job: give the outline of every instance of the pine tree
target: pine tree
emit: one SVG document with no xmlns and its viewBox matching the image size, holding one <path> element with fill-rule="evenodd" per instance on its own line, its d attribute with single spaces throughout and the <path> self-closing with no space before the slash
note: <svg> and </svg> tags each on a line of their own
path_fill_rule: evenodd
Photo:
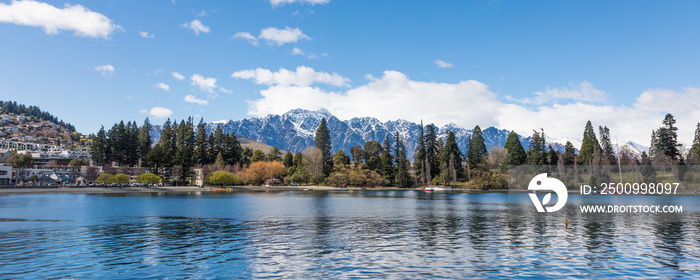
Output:
<svg viewBox="0 0 700 280">
<path fill-rule="evenodd" d="M 196 141 L 195 139 L 194 159 L 197 164 L 204 165 L 210 163 L 208 153 L 209 153 L 208 148 L 208 136 L 206 132 L 206 126 L 202 117 L 197 126 Z"/>
<path fill-rule="evenodd" d="M 550 144 L 548 147 L 549 150 L 548 155 L 548 164 L 551 165 L 557 165 L 557 163 L 559 158 L 559 154 Z"/>
<path fill-rule="evenodd" d="M 382 148 L 382 152 L 380 156 L 380 162 L 379 173 L 386 179 L 391 181 L 394 177 L 394 158 L 392 155 L 392 151 L 391 140 L 388 134 L 385 137 Z"/>
<path fill-rule="evenodd" d="M 326 177 L 331 173 L 333 163 L 331 153 L 332 144 L 331 141 L 330 132 L 327 126 L 325 117 L 324 119 L 323 117 L 319 126 L 316 131 L 314 139 L 316 147 L 321 150 L 323 157 L 323 173 Z"/>
<path fill-rule="evenodd" d="M 542 131 L 541 133 L 533 130 L 533 134 L 530 145 L 527 151 L 528 164 L 533 165 L 546 165 L 548 162 L 548 157 L 546 152 L 544 132 Z"/>
<path fill-rule="evenodd" d="M 267 155 L 266 161 L 280 161 L 282 153 L 280 149 L 275 146 Z"/>
<path fill-rule="evenodd" d="M 678 161 L 681 155 L 679 148 L 681 145 L 677 141 L 677 132 L 678 128 L 673 125 L 677 122 L 676 121 L 672 114 L 668 113 L 662 122 L 664 126 L 656 130 L 656 142 L 654 148 L 655 154 L 653 155 L 655 160 L 660 155 L 674 163 Z"/>
<path fill-rule="evenodd" d="M 149 118 L 145 118 L 143 125 L 139 128 L 138 143 L 139 160 L 141 161 L 141 166 L 148 166 L 148 163 L 146 159 L 148 153 L 150 152 L 152 144 L 152 140 L 150 134 L 151 129 L 152 131 L 152 126 L 150 123 Z"/>
<path fill-rule="evenodd" d="M 394 156 L 396 164 L 395 166 L 393 182 L 395 187 L 403 188 L 410 187 L 411 183 L 411 178 L 409 172 L 409 162 L 406 156 L 405 145 L 400 139 L 398 131 L 395 135 Z"/>
<path fill-rule="evenodd" d="M 594 153 L 601 153 L 601 148 L 596 136 L 592 125 L 590 119 L 586 124 L 583 135 L 583 139 L 581 148 L 580 152 L 578 156 L 578 163 L 582 165 L 593 164 L 599 164 L 591 162 L 593 158 Z"/>
<path fill-rule="evenodd" d="M 170 119 L 167 119 L 163 126 L 160 139 L 158 144 L 160 145 L 158 153 L 160 154 L 159 160 L 161 164 L 163 171 L 164 179 L 170 179 L 170 172 L 173 166 L 173 160 L 175 156 L 176 151 L 172 144 L 172 140 L 175 136 L 174 126 L 172 124 Z"/>
<path fill-rule="evenodd" d="M 284 158 L 283 157 L 283 162 L 285 169 L 287 169 L 294 166 L 294 162 L 292 153 L 288 152 L 286 152 Z"/>
<path fill-rule="evenodd" d="M 612 144 L 611 143 L 610 135 L 610 131 L 607 126 L 604 127 L 600 126 L 599 127 L 600 143 L 603 157 L 604 159 L 604 164 L 615 165 L 616 163 L 616 159 Z"/>
<path fill-rule="evenodd" d="M 695 165 L 700 164 L 700 122 L 699 122 L 696 127 L 693 143 L 689 152 L 688 157 L 688 161 L 687 159 L 688 164 Z"/>
<path fill-rule="evenodd" d="M 416 176 L 421 179 L 419 181 L 426 183 L 425 179 L 426 179 L 425 173 L 426 173 L 425 167 L 426 167 L 424 163 L 426 158 L 426 149 L 424 132 L 424 128 L 422 120 L 421 121 L 420 128 L 420 132 L 418 137 L 418 141 L 414 157 L 414 164 L 413 164 Z"/>
<path fill-rule="evenodd" d="M 571 142 L 567 141 L 565 145 L 565 152 L 560 156 L 562 156 L 562 160 L 564 165 L 574 165 L 576 162 L 576 153 L 575 148 Z"/>
<path fill-rule="evenodd" d="M 182 172 L 181 177 L 181 182 L 186 183 L 192 174 L 192 168 L 195 164 L 194 159 L 194 147 L 195 139 L 194 135 L 192 118 L 190 117 L 186 123 L 183 119 L 177 128 L 178 130 L 176 141 L 177 149 L 175 160 L 175 164 L 181 167 Z"/>
<path fill-rule="evenodd" d="M 104 164 L 111 156 L 109 152 L 109 146 L 104 126 L 101 127 L 97 134 L 93 139 L 91 149 L 91 155 L 93 160 L 100 166 Z"/>
<path fill-rule="evenodd" d="M 526 153 L 518 137 L 517 133 L 512 130 L 509 134 L 504 147 L 508 152 L 508 158 L 507 163 L 510 165 L 520 165 L 525 163 L 527 159 Z"/>
<path fill-rule="evenodd" d="M 426 170 L 430 169 L 430 177 L 433 178 L 440 174 L 439 161 L 439 148 L 437 136 L 437 128 L 432 124 L 430 124 L 425 127 L 425 135 L 426 157 L 427 161 L 430 166 Z"/>
<path fill-rule="evenodd" d="M 448 178 L 453 181 L 455 181 L 463 176 L 464 170 L 462 164 L 462 154 L 457 144 L 456 139 L 454 132 L 447 130 L 447 136 L 444 147 L 441 154 L 441 160 L 443 168 L 443 178 Z"/>
<path fill-rule="evenodd" d="M 485 145 L 485 140 L 483 137 L 482 131 L 478 125 L 474 128 L 469 143 L 468 156 L 467 154 L 468 159 L 467 159 L 471 167 L 475 167 L 484 162 L 487 155 L 488 157 L 488 151 Z"/>
</svg>

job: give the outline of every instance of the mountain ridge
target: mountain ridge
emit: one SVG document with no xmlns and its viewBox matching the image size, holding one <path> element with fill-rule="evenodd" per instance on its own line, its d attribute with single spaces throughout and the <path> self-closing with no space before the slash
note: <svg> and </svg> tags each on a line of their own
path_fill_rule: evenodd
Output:
<svg viewBox="0 0 700 280">
<path fill-rule="evenodd" d="M 342 121 L 325 109 L 314 111 L 302 109 L 293 109 L 281 115 L 269 114 L 262 117 L 206 123 L 206 133 L 212 133 L 219 126 L 226 133 L 230 133 L 295 153 L 314 145 L 315 130 L 320 124 L 322 118 L 326 118 L 327 124 L 331 132 L 332 152 L 341 149 L 349 155 L 351 147 L 357 145 L 363 146 L 365 142 L 372 141 L 382 142 L 387 135 L 393 136 L 397 131 L 405 144 L 408 156 L 411 161 L 415 153 L 418 137 L 420 133 L 420 125 L 403 119 L 393 120 L 384 122 L 372 117 L 356 117 Z M 448 130 L 454 132 L 460 150 L 465 151 L 467 140 L 474 130 L 464 128 L 453 123 L 438 127 L 438 139 L 445 139 Z M 490 126 L 482 130 L 486 145 L 489 150 L 495 146 L 504 146 L 508 135 L 511 131 Z M 555 150 L 564 151 L 565 141 L 560 144 L 560 139 L 548 139 L 547 144 L 552 146 Z M 522 145 L 526 150 L 529 146 L 531 137 L 518 135 Z M 156 125 L 151 133 L 155 143 L 159 139 L 161 126 Z M 634 143 L 634 145 L 642 147 L 641 145 Z"/>
</svg>

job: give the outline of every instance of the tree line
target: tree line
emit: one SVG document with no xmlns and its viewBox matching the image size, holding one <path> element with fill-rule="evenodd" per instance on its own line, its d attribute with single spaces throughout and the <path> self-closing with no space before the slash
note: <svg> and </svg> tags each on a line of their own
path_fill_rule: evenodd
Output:
<svg viewBox="0 0 700 280">
<path fill-rule="evenodd" d="M 315 145 L 295 154 L 274 148 L 267 154 L 260 150 L 242 149 L 235 135 L 224 133 L 220 126 L 208 135 L 203 119 L 195 126 L 191 118 L 179 122 L 167 120 L 164 124 L 159 142 L 153 145 L 150 135 L 152 128 L 147 118 L 139 128 L 135 122 L 119 122 L 106 132 L 103 126 L 93 139 L 92 159 L 101 164 L 112 161 L 127 165 L 148 167 L 151 172 L 164 178 L 187 182 L 195 166 L 203 167 L 209 184 L 249 184 L 275 183 L 300 184 L 322 184 L 343 187 L 367 187 L 383 186 L 406 187 L 430 185 L 456 184 L 466 187 L 488 189 L 506 188 L 506 167 L 515 165 L 572 166 L 613 165 L 619 164 L 649 166 L 653 163 L 700 164 L 700 122 L 697 128 L 693 145 L 685 159 L 681 154 L 674 117 L 669 113 L 662 122 L 663 126 L 653 131 L 649 154 L 643 152 L 640 159 L 625 150 L 615 154 L 608 127 L 599 125 L 597 134 L 591 122 L 587 122 L 584 128 L 581 148 L 578 152 L 571 142 L 567 141 L 562 153 L 547 144 L 544 130 L 534 130 L 527 151 L 522 144 L 517 133 L 511 130 L 503 147 L 486 147 L 483 133 L 477 124 L 467 141 L 465 151 L 460 150 L 454 132 L 448 130 L 445 139 L 438 137 L 438 128 L 432 124 L 425 125 L 421 122 L 413 164 L 407 159 L 406 146 L 398 132 L 386 136 L 383 142 L 371 141 L 355 146 L 347 153 L 341 149 L 333 154 L 330 132 L 324 117 L 317 129 L 314 138 Z M 653 176 L 653 168 L 644 168 L 645 176 Z"/>
<path fill-rule="evenodd" d="M 213 133 L 208 134 L 203 119 L 195 126 L 191 117 L 186 120 L 176 121 L 166 120 L 162 127 L 159 141 L 154 145 L 150 133 L 154 129 L 147 117 L 140 127 L 134 122 L 126 122 L 122 121 L 114 125 L 107 131 L 103 126 L 93 138 L 91 154 L 94 161 L 101 166 L 112 161 L 122 165 L 148 167 L 151 172 L 168 180 L 172 180 L 182 183 L 187 183 L 192 176 L 194 167 L 199 166 L 217 164 L 221 166 L 232 166 L 248 164 L 254 152 L 249 149 L 243 149 L 234 134 L 224 133 L 221 127 L 217 127 Z"/>
<path fill-rule="evenodd" d="M 28 107 L 23 104 L 19 104 L 15 101 L 0 101 L 0 114 L 12 114 L 28 116 L 37 118 L 44 121 L 49 121 L 54 123 L 65 128 L 70 132 L 75 132 L 75 127 L 69 123 L 66 123 L 47 112 L 40 110 L 40 108 L 36 106 L 30 106 Z"/>
</svg>

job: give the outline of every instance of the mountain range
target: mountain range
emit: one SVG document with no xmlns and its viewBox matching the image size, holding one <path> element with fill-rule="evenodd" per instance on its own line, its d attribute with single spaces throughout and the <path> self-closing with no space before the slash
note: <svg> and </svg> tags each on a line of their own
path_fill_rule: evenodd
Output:
<svg viewBox="0 0 700 280">
<path fill-rule="evenodd" d="M 309 146 L 313 146 L 315 132 L 323 118 L 327 120 L 327 125 L 331 133 L 332 151 L 342 150 L 349 154 L 350 149 L 356 145 L 364 145 L 365 142 L 372 141 L 382 142 L 388 134 L 393 139 L 396 132 L 405 144 L 408 157 L 412 160 L 415 152 L 420 131 L 420 124 L 401 120 L 383 122 L 373 117 L 358 117 L 347 120 L 340 120 L 325 109 L 314 111 L 299 109 L 295 109 L 281 115 L 275 115 L 271 114 L 263 117 L 205 123 L 207 133 L 212 133 L 219 125 L 225 133 L 231 133 L 291 152 L 299 152 Z M 448 130 L 454 132 L 460 149 L 464 152 L 467 141 L 471 136 L 474 129 L 466 129 L 452 123 L 440 127 L 438 131 L 438 139 L 444 139 L 447 135 Z M 496 146 L 504 146 L 510 130 L 489 127 L 482 130 L 486 146 L 489 150 Z M 560 139 L 547 138 L 547 144 L 552 146 L 555 150 L 563 151 L 566 141 L 571 141 L 578 150 L 582 141 L 576 139 L 558 138 Z M 631 142 L 615 143 L 615 148 L 627 147 L 634 154 L 638 155 L 647 150 L 644 146 Z M 155 144 L 160 137 L 162 127 L 157 124 L 151 132 Z M 517 136 L 525 149 L 529 148 L 531 137 Z"/>
</svg>

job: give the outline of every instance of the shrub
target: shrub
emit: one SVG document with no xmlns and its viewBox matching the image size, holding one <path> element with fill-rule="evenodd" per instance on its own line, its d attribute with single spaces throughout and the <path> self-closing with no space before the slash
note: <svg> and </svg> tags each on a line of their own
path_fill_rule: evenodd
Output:
<svg viewBox="0 0 700 280">
<path fill-rule="evenodd" d="M 214 171 L 207 176 L 205 180 L 206 184 L 223 186 L 236 185 L 241 185 L 241 180 L 237 176 L 229 172 L 223 171 Z"/>
<path fill-rule="evenodd" d="M 259 184 L 268 179 L 273 178 L 277 178 L 281 176 L 285 173 L 285 169 L 283 163 L 278 161 L 268 162 L 260 161 L 252 163 L 243 171 L 237 173 L 238 177 L 245 182 L 253 184 Z"/>
<path fill-rule="evenodd" d="M 152 173 L 144 173 L 140 175 L 139 175 L 136 180 L 137 183 L 156 184 L 160 183 L 162 179 L 158 176 Z"/>
</svg>

